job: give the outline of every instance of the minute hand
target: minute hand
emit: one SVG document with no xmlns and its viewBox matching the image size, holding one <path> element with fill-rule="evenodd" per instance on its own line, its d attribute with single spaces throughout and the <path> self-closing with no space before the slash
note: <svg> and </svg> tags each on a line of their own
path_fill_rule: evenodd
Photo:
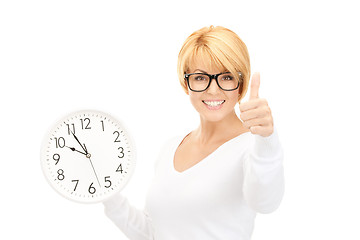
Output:
<svg viewBox="0 0 360 240">
<path fill-rule="evenodd" d="M 72 134 L 76 140 L 80 145 L 85 152 L 87 155 L 88 153 L 87 151 L 86 148 L 83 147 L 83 146 L 73 132 L 71 131 Z"/>
</svg>

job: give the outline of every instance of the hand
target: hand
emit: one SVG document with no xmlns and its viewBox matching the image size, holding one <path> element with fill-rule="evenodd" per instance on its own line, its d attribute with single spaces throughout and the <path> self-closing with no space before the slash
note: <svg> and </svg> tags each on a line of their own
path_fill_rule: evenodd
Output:
<svg viewBox="0 0 360 240">
<path fill-rule="evenodd" d="M 247 102 L 239 103 L 240 111 L 240 118 L 243 122 L 244 126 L 250 130 L 252 134 L 256 134 L 265 137 L 269 136 L 274 132 L 273 123 L 273 119 L 270 108 L 266 99 L 259 98 L 260 77 L 260 73 L 254 73 L 251 79 L 250 94 L 249 100 Z"/>
<path fill-rule="evenodd" d="M 78 150 L 73 147 L 65 146 L 68 148 L 72 150 L 73 151 L 75 151 L 85 155 L 86 157 L 87 154 Z"/>
<path fill-rule="evenodd" d="M 88 156 L 90 162 L 95 175 L 99 185 L 101 188 L 101 185 L 96 172 L 92 162 L 90 156 Z"/>
<path fill-rule="evenodd" d="M 87 155 L 88 153 L 86 148 L 84 148 L 84 147 L 80 142 L 73 132 L 71 130 L 71 132 L 73 136 L 80 145 L 85 152 Z"/>
</svg>

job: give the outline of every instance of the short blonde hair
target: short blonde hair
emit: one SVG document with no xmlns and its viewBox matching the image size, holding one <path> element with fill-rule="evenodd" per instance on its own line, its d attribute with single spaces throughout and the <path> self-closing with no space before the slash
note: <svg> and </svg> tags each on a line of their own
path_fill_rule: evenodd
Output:
<svg viewBox="0 0 360 240">
<path fill-rule="evenodd" d="M 245 44 L 236 33 L 226 28 L 219 26 L 215 27 L 211 26 L 209 27 L 205 27 L 191 34 L 184 43 L 179 53 L 177 70 L 179 79 L 182 86 L 186 93 L 188 93 L 188 89 L 187 84 L 184 78 L 184 74 L 189 72 L 190 67 L 196 59 L 200 58 L 225 71 L 228 71 L 237 76 L 236 72 L 242 72 L 241 84 L 239 88 L 239 101 L 245 96 L 248 88 L 250 76 L 250 61 L 248 51 Z"/>
</svg>

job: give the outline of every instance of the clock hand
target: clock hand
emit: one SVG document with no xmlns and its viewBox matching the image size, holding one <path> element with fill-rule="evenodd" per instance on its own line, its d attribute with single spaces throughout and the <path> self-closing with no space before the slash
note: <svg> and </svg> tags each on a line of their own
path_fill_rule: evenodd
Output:
<svg viewBox="0 0 360 240">
<path fill-rule="evenodd" d="M 78 139 L 72 131 L 71 132 L 72 134 L 76 140 L 80 145 L 85 152 L 86 153 L 87 153 L 86 149 L 85 149 Z"/>
<path fill-rule="evenodd" d="M 84 142 L 83 146 L 84 144 L 85 152 L 88 153 L 87 149 Z"/>
<path fill-rule="evenodd" d="M 94 167 L 90 157 L 88 157 L 89 159 L 94 172 L 99 185 L 101 188 L 100 182 L 97 175 Z"/>
<path fill-rule="evenodd" d="M 86 157 L 90 159 L 91 155 L 87 150 L 86 145 L 85 147 L 85 143 L 83 144 L 85 149 L 86 155 Z"/>
<path fill-rule="evenodd" d="M 84 146 L 84 151 L 86 152 L 86 156 L 89 160 L 91 164 L 93 170 L 99 185 L 101 188 L 101 185 L 96 172 L 92 162 L 91 159 L 91 155 L 92 154 L 88 153 L 85 143 L 83 144 Z"/>
<path fill-rule="evenodd" d="M 71 147 L 65 146 L 68 148 L 72 150 L 73 151 L 75 151 L 85 155 L 87 155 L 87 154 L 78 150 L 73 147 Z"/>
</svg>

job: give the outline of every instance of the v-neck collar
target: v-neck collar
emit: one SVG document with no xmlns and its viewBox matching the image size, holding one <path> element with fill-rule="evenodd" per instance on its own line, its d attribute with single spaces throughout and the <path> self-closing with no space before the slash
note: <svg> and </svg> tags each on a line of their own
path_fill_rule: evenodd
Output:
<svg viewBox="0 0 360 240">
<path fill-rule="evenodd" d="M 186 174 L 201 166 L 203 164 L 204 164 L 215 155 L 225 147 L 233 142 L 235 142 L 239 139 L 243 138 L 245 136 L 252 133 L 249 131 L 241 134 L 227 141 L 222 144 L 212 152 L 208 155 L 202 159 L 194 165 L 189 168 L 185 169 L 184 171 L 180 172 L 175 169 L 175 155 L 178 148 L 184 140 L 190 133 L 187 134 L 183 137 L 179 137 L 179 138 L 174 145 L 174 148 L 172 156 L 171 167 L 172 171 L 173 171 L 177 174 Z"/>
</svg>

